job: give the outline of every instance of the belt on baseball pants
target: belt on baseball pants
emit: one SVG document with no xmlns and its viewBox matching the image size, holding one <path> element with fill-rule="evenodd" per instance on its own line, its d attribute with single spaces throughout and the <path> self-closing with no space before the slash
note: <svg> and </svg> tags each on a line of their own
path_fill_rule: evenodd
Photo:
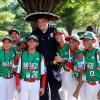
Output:
<svg viewBox="0 0 100 100">
<path fill-rule="evenodd" d="M 20 79 L 27 82 L 35 82 L 37 80 L 32 80 L 24 79 Z"/>
<path fill-rule="evenodd" d="M 1 75 L 2 78 L 9 79 L 13 78 L 13 76 L 7 77 L 2 77 Z"/>
<path fill-rule="evenodd" d="M 95 85 L 100 84 L 100 81 L 96 81 L 94 82 L 86 82 L 89 83 L 91 85 Z"/>
</svg>

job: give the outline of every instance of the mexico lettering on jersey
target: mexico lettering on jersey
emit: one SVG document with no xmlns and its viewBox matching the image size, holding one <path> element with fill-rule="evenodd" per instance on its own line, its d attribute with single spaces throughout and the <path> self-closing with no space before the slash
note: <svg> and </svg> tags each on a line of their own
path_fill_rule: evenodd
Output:
<svg viewBox="0 0 100 100">
<path fill-rule="evenodd" d="M 31 80 L 36 79 L 40 79 L 41 77 L 41 75 L 45 74 L 47 72 L 46 69 L 45 62 L 44 61 L 44 57 L 38 52 L 36 52 L 32 54 L 30 54 L 26 51 L 24 51 L 21 58 L 20 58 L 18 66 L 17 73 L 20 73 L 21 78 L 24 79 L 33 79 Z"/>
<path fill-rule="evenodd" d="M 74 67 L 73 65 L 74 71 L 73 75 L 76 77 L 79 77 L 80 76 L 80 72 L 84 70 L 85 66 L 84 65 L 84 56 L 81 50 L 78 50 L 76 54 L 70 52 L 70 49 L 68 44 L 66 43 L 63 48 L 60 48 L 59 46 L 58 50 L 58 54 L 62 57 L 66 59 L 70 62 L 73 63 Z M 66 70 L 70 68 L 66 67 L 66 65 L 63 65 L 63 68 Z"/>
<path fill-rule="evenodd" d="M 5 78 L 8 77 L 12 76 L 13 74 L 12 67 L 15 55 L 15 52 L 11 49 L 9 53 L 5 53 L 5 51 L 3 50 L 0 51 L 0 76 Z"/>
<path fill-rule="evenodd" d="M 94 49 L 90 52 L 86 51 L 85 51 L 84 55 L 85 53 L 86 67 L 86 78 L 88 82 L 91 82 L 100 81 L 100 50 L 95 48 L 92 48 Z"/>
</svg>

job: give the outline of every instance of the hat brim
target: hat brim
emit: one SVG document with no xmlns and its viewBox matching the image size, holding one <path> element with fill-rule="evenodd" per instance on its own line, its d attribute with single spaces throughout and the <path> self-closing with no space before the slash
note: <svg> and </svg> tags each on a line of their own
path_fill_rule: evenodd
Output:
<svg viewBox="0 0 100 100">
<path fill-rule="evenodd" d="M 96 40 L 93 38 L 83 37 L 79 39 L 81 40 L 85 39 L 89 39 Z"/>
<path fill-rule="evenodd" d="M 64 39 L 67 41 L 69 41 L 70 37 L 71 38 L 73 37 L 69 36 Z"/>
<path fill-rule="evenodd" d="M 34 12 L 36 13 L 32 13 L 26 16 L 25 19 L 27 21 L 36 21 L 40 18 L 44 17 L 47 18 L 47 19 L 53 21 L 51 20 L 56 20 L 60 18 L 60 17 L 54 14 L 47 12 Z"/>
<path fill-rule="evenodd" d="M 20 45 L 22 43 L 28 44 L 26 43 L 28 42 L 20 42 L 16 45 Z"/>
<path fill-rule="evenodd" d="M 54 36 L 57 34 L 65 34 L 62 32 L 56 31 L 55 33 L 54 31 Z"/>
<path fill-rule="evenodd" d="M 8 38 L 5 38 L 1 41 L 4 42 L 4 40 L 8 40 L 12 42 L 14 41 Z"/>
<path fill-rule="evenodd" d="M 29 38 L 26 40 L 30 41 L 29 40 L 33 39 L 37 41 L 39 41 L 37 39 L 33 38 Z"/>
<path fill-rule="evenodd" d="M 68 37 L 66 37 L 65 40 L 68 41 L 70 40 L 68 39 L 73 39 L 79 42 L 81 42 L 76 39 L 70 36 Z"/>
<path fill-rule="evenodd" d="M 11 30 L 13 29 L 9 30 L 8 31 L 9 35 L 13 34 L 12 33 L 12 32 L 16 32 L 19 36 L 21 34 L 16 30 Z"/>
</svg>

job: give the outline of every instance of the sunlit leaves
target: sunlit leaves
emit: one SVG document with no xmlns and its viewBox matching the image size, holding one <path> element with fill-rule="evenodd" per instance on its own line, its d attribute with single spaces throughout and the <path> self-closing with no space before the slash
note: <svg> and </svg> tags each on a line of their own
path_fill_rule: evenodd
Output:
<svg viewBox="0 0 100 100">
<path fill-rule="evenodd" d="M 15 17 L 15 15 L 10 13 L 11 12 L 0 12 L 0 23 L 9 22 L 13 22 L 13 21 Z"/>
</svg>

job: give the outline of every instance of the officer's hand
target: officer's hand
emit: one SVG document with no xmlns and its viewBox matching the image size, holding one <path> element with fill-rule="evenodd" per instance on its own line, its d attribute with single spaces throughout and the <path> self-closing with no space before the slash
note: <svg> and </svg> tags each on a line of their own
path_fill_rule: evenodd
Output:
<svg viewBox="0 0 100 100">
<path fill-rule="evenodd" d="M 44 88 L 40 88 L 40 96 L 44 95 L 45 91 L 45 89 Z"/>
<path fill-rule="evenodd" d="M 19 94 L 21 90 L 20 86 L 16 86 L 16 89 Z"/>
<path fill-rule="evenodd" d="M 76 90 L 73 95 L 77 100 L 79 95 L 79 92 Z"/>
<path fill-rule="evenodd" d="M 56 56 L 55 59 L 57 62 L 62 63 L 64 62 L 64 58 L 60 57 L 61 56 Z"/>
</svg>

